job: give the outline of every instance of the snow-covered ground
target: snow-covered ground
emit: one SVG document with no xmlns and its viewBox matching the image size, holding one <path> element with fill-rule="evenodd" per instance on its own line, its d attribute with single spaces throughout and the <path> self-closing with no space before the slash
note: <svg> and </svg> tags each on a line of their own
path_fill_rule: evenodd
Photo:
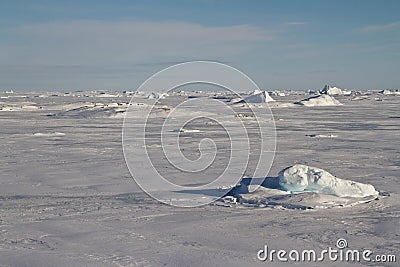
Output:
<svg viewBox="0 0 400 267">
<path fill-rule="evenodd" d="M 213 98 L 228 102 L 231 96 L 211 93 L 139 94 L 128 94 L 95 91 L 71 93 L 2 93 L 0 100 L 1 165 L 0 174 L 0 266 L 259 266 L 278 264 L 257 261 L 257 252 L 266 245 L 276 249 L 322 249 L 328 246 L 334 247 L 338 238 L 345 238 L 352 249 L 370 249 L 376 254 L 399 254 L 400 216 L 400 188 L 399 95 L 361 91 L 356 95 L 334 95 L 341 106 L 308 106 L 292 104 L 308 97 L 304 92 L 274 94 L 275 102 L 253 104 L 256 109 L 270 105 L 275 119 L 277 139 L 275 159 L 268 177 L 260 189 L 252 193 L 240 191 L 212 204 L 195 208 L 180 208 L 161 204 L 142 192 L 132 179 L 124 161 L 121 138 L 124 112 L 133 96 L 132 108 L 139 111 L 157 97 L 163 100 L 163 105 L 152 115 L 156 117 L 169 112 L 172 102 L 178 98 Z M 351 199 L 311 192 L 292 194 L 279 189 L 278 173 L 283 169 L 296 163 L 323 169 L 337 177 L 373 186 L 380 194 L 366 199 Z M 176 129 L 179 133 L 187 135 L 202 134 L 207 128 L 197 123 L 198 128 Z M 174 182 L 181 184 L 194 184 L 199 177 L 178 176 Z M 326 266 L 355 266 L 351 263 L 325 261 Z M 252 120 L 244 109 L 239 117 Z M 373 263 L 362 262 L 358 265 L 372 266 Z M 241 105 L 232 104 L 240 111 Z M 198 192 L 200 196 L 211 192 Z M 187 141 L 186 145 L 198 145 Z"/>
</svg>

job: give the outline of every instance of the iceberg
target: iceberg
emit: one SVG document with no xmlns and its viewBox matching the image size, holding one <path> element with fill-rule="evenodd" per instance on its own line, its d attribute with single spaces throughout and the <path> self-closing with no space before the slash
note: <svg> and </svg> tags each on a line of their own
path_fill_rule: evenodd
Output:
<svg viewBox="0 0 400 267">
<path fill-rule="evenodd" d="M 319 94 L 336 95 L 350 95 L 351 93 L 351 91 L 345 90 L 338 87 L 326 85 L 325 86 L 322 90 L 318 91 L 321 93 Z"/>
<path fill-rule="evenodd" d="M 263 91 L 255 90 L 251 95 L 244 99 L 245 102 L 250 103 L 262 103 L 271 102 L 275 101 L 269 94 L 267 91 Z"/>
<path fill-rule="evenodd" d="M 316 96 L 310 97 L 309 98 L 301 100 L 302 101 L 295 102 L 295 104 L 311 107 L 318 106 L 335 106 L 342 105 L 340 102 L 333 97 L 329 95 L 320 95 Z"/>
<path fill-rule="evenodd" d="M 377 195 L 379 194 L 372 185 L 352 181 L 338 178 L 326 171 L 318 168 L 299 164 L 283 169 L 279 174 L 279 184 L 283 190 L 294 192 L 313 192 L 341 197 L 363 197 Z"/>
</svg>

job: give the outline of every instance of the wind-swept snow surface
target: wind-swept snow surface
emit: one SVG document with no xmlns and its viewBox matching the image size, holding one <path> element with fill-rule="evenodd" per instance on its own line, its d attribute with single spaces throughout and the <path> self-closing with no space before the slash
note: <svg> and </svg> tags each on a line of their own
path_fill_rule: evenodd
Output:
<svg viewBox="0 0 400 267">
<path fill-rule="evenodd" d="M 338 178 L 326 171 L 318 168 L 299 164 L 283 169 L 279 174 L 279 184 L 284 189 L 291 192 L 301 192 L 308 191 L 325 194 L 338 196 L 339 197 L 363 197 L 377 195 L 378 193 L 372 185 L 360 183 L 348 180 Z"/>
<path fill-rule="evenodd" d="M 0 107 L 17 107 L 32 105 L 43 108 L 0 111 L 0 266 L 199 266 L 293 266 L 289 263 L 257 262 L 257 252 L 266 245 L 271 249 L 313 249 L 334 247 L 338 238 L 346 238 L 351 249 L 369 249 L 376 255 L 399 254 L 400 167 L 399 160 L 400 143 L 397 138 L 400 126 L 399 114 L 400 96 L 361 91 L 359 100 L 344 95 L 336 97 L 345 105 L 313 108 L 307 108 L 296 105 L 273 110 L 276 127 L 277 149 L 270 173 L 258 190 L 250 193 L 246 179 L 242 179 L 242 185 L 234 188 L 225 200 L 196 208 L 180 208 L 161 204 L 144 193 L 132 179 L 123 156 L 121 140 L 123 116 L 112 117 L 113 113 L 124 110 L 130 101 L 132 93 L 123 94 L 119 97 L 97 97 L 98 92 L 46 93 L 46 97 L 37 97 L 43 93 L 15 92 L 11 96 L 0 92 Z M 313 192 L 291 193 L 280 188 L 278 174 L 283 168 L 295 164 L 317 166 L 339 177 L 374 186 L 381 194 L 367 197 L 342 197 Z M 182 128 L 174 128 L 182 138 L 180 144 L 188 158 L 194 160 L 199 157 L 199 138 L 203 136 L 211 138 L 222 148 L 221 155 L 230 154 L 230 147 L 223 142 L 225 134 L 216 125 L 197 120 Z M 168 115 L 179 98 L 186 100 L 190 94 L 207 99 L 215 95 L 180 92 L 164 99 L 155 114 L 151 130 L 156 129 L 158 119 Z M 199 199 L 214 194 L 216 190 L 197 190 L 198 182 L 209 183 L 213 175 L 192 176 L 188 174 L 173 175 L 174 182 L 192 187 Z M 147 98 L 148 92 L 135 94 L 131 107 L 136 108 L 132 115 L 138 123 L 151 102 Z M 285 92 L 285 97 L 277 97 L 276 102 L 252 105 L 260 108 L 285 102 L 291 103 L 309 96 L 304 92 Z M 236 110 L 244 123 L 253 124 L 247 108 L 227 102 Z M 321 266 L 371 266 L 375 263 L 354 263 L 323 261 Z M 164 172 L 174 174 L 175 168 L 165 168 L 162 156 L 155 156 L 154 161 Z M 160 151 L 155 135 L 145 145 L 153 152 Z M 215 160 L 213 172 L 217 175 L 226 162 Z M 252 156 L 249 163 L 249 169 L 256 168 L 258 163 Z M 266 177 L 251 177 L 251 172 L 245 172 L 247 179 L 261 179 Z M 232 123 L 237 117 L 223 117 L 226 122 Z M 256 135 L 255 127 L 249 127 L 249 135 Z M 205 112 L 192 112 L 196 116 L 204 116 Z M 137 157 L 137 161 L 140 165 L 146 157 Z M 304 262 L 305 267 L 320 264 Z M 133 138 L 142 138 L 138 132 Z M 387 262 L 386 266 L 399 266 Z M 383 101 L 374 101 L 379 96 Z M 119 93 L 108 92 L 111 96 Z M 249 144 L 258 147 L 259 143 Z"/>
<path fill-rule="evenodd" d="M 101 103 L 97 103 L 81 104 L 80 106 L 69 109 L 63 111 L 48 115 L 48 116 L 61 117 L 85 117 L 89 118 L 100 117 L 120 117 L 122 118 L 125 114 L 126 108 L 128 104 L 124 103 L 117 103 L 109 103 L 105 104 Z"/>
</svg>

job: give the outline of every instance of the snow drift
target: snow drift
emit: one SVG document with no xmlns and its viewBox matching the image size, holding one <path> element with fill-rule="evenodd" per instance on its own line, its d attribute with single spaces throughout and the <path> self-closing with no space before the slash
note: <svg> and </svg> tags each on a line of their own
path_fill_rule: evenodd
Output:
<svg viewBox="0 0 400 267">
<path fill-rule="evenodd" d="M 127 107 L 127 103 L 110 103 L 106 104 L 100 103 L 82 103 L 72 108 L 67 109 L 60 112 L 47 115 L 53 117 L 64 117 L 87 118 L 106 117 L 113 118 L 122 118 L 124 115 Z"/>
<path fill-rule="evenodd" d="M 279 174 L 279 184 L 284 190 L 292 192 L 302 192 L 307 191 L 336 196 L 341 197 L 363 197 L 377 195 L 378 193 L 372 185 L 352 181 L 338 178 L 326 171 L 315 167 L 297 164 L 282 170 Z"/>
</svg>

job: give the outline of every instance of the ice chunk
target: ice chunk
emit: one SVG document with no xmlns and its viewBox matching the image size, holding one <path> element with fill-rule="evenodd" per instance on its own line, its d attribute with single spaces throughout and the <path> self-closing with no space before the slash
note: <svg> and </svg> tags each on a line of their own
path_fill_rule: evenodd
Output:
<svg viewBox="0 0 400 267">
<path fill-rule="evenodd" d="M 385 95 L 400 95 L 400 91 L 396 90 L 392 90 L 387 89 L 383 90 L 382 90 L 378 93 Z"/>
<path fill-rule="evenodd" d="M 333 86 L 325 85 L 325 87 L 321 90 L 320 91 L 321 94 L 334 95 L 350 95 L 351 93 L 351 91 L 345 90 L 338 87 Z"/>
<path fill-rule="evenodd" d="M 39 133 L 33 133 L 33 136 L 44 137 L 52 137 L 65 136 L 65 133 L 57 132 L 43 133 L 37 132 Z"/>
<path fill-rule="evenodd" d="M 244 101 L 248 103 L 263 103 L 275 101 L 269 94 L 267 91 L 264 91 L 262 92 L 258 90 L 255 90 L 251 95 L 246 98 L 245 99 Z"/>
<path fill-rule="evenodd" d="M 279 174 L 279 185 L 285 190 L 295 192 L 310 191 L 330 195 L 334 195 L 340 197 L 364 197 L 379 194 L 371 184 L 364 184 L 348 180 L 338 178 L 326 171 L 318 168 L 299 164 L 283 169 Z"/>
<path fill-rule="evenodd" d="M 342 105 L 340 102 L 333 97 L 329 95 L 317 95 L 319 96 L 314 96 L 300 101 L 295 103 L 295 104 L 307 106 L 333 106 Z"/>
</svg>

